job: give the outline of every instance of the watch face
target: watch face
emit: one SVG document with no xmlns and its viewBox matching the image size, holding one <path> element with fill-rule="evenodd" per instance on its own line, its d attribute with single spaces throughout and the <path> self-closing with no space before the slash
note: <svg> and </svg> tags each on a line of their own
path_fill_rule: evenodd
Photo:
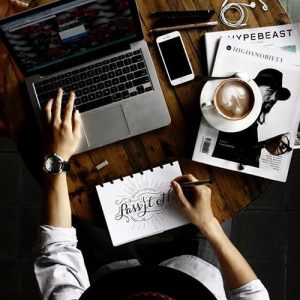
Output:
<svg viewBox="0 0 300 300">
<path fill-rule="evenodd" d="M 47 171 L 51 173 L 60 173 L 62 170 L 62 162 L 55 156 L 49 156 L 45 161 L 44 166 Z"/>
</svg>

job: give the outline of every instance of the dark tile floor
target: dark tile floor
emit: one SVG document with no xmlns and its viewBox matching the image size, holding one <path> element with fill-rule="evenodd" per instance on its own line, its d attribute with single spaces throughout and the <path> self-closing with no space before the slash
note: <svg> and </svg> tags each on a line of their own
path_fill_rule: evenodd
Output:
<svg viewBox="0 0 300 300">
<path fill-rule="evenodd" d="M 246 257 L 254 269 L 267 287 L 269 291 L 271 299 L 299 299 L 297 288 L 298 284 L 297 278 L 300 265 L 300 240 L 299 236 L 300 224 L 300 169 L 300 151 L 294 151 L 288 178 L 286 183 L 273 182 L 269 189 L 235 218 L 233 219 L 231 236 L 234 243 Z"/>
<path fill-rule="evenodd" d="M 1 193 L 0 202 L 0 280 L 0 291 L 1 299 L 13 300 L 24 299 L 40 299 L 38 289 L 33 272 L 33 262 L 34 256 L 33 251 L 33 247 L 39 222 L 41 194 L 41 189 L 32 177 L 23 163 L 19 155 L 13 142 L 9 138 L 0 137 L 0 189 Z"/>
</svg>

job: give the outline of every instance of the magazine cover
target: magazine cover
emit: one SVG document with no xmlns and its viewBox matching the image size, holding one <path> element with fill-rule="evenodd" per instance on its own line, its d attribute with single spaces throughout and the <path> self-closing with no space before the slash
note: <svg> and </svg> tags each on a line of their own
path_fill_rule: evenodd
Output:
<svg viewBox="0 0 300 300">
<path fill-rule="evenodd" d="M 292 52 L 300 52 L 300 23 L 293 23 L 295 24 L 290 24 L 273 26 L 243 29 L 239 29 L 213 32 L 205 32 L 205 41 L 207 64 L 209 74 L 211 73 L 220 38 L 223 37 L 231 38 L 237 41 L 256 43 L 260 45 L 277 47 Z"/>
<path fill-rule="evenodd" d="M 300 63 L 300 56 L 289 52 L 225 38 L 221 38 L 216 57 L 213 70 L 213 75 L 219 75 L 237 72 L 245 72 L 257 85 L 261 94 L 262 102 L 258 116 L 251 125 L 242 131 L 232 132 L 218 130 L 211 126 L 203 116 L 200 125 L 192 159 L 196 161 L 232 170 L 246 173 L 279 181 L 286 181 L 292 153 L 292 147 L 295 139 L 300 117 L 299 97 L 300 93 L 300 70 L 294 63 Z M 210 85 L 214 81 L 210 81 L 205 85 Z"/>
<path fill-rule="evenodd" d="M 300 52 L 300 23 L 289 24 L 272 26 L 254 28 L 240 29 L 222 31 L 212 32 L 205 32 L 205 38 L 206 54 L 208 71 L 209 75 L 211 73 L 220 38 L 223 37 L 231 38 L 237 41 L 241 41 L 255 43 L 265 46 L 277 47 L 290 52 Z M 299 127 L 296 138 L 294 142 L 294 149 L 300 149 L 300 122 Z"/>
</svg>

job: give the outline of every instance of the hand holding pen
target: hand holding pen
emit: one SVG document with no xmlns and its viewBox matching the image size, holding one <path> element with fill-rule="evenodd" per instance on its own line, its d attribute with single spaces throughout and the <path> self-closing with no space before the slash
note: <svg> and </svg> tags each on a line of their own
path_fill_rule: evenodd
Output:
<svg viewBox="0 0 300 300">
<path fill-rule="evenodd" d="M 184 189 L 192 188 L 193 187 L 202 185 L 211 184 L 213 183 L 213 180 L 211 179 L 206 179 L 204 180 L 199 180 L 186 182 L 180 183 L 181 188 Z"/>
<path fill-rule="evenodd" d="M 197 226 L 204 233 L 209 224 L 216 221 L 212 211 L 211 204 L 211 189 L 206 185 L 212 182 L 211 180 L 200 181 L 192 175 L 188 174 L 176 178 L 170 183 L 178 200 L 183 210 L 190 222 Z"/>
</svg>

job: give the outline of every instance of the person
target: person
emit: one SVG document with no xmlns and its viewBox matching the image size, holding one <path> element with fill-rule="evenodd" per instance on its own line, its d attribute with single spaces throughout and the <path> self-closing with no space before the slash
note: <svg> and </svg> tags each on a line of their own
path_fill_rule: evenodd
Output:
<svg viewBox="0 0 300 300">
<path fill-rule="evenodd" d="M 258 134 L 259 127 L 266 123 L 267 117 L 271 110 L 278 101 L 285 101 L 289 99 L 291 94 L 289 90 L 282 86 L 282 82 L 283 74 L 279 70 L 268 68 L 260 71 L 254 79 L 259 88 L 262 95 L 262 107 L 258 117 L 254 123 L 246 129 L 240 132 L 232 133 L 221 132 L 220 131 L 213 154 L 214 157 L 222 158 L 223 159 L 240 163 L 240 169 L 243 169 L 243 165 L 250 165 L 255 167 L 259 167 L 259 161 L 262 148 L 265 148 L 274 155 L 280 155 L 293 149 L 289 145 L 289 139 L 286 133 L 282 133 L 279 135 L 263 141 L 259 141 Z"/>
<path fill-rule="evenodd" d="M 144 265 L 135 260 L 113 262 L 108 266 L 103 266 L 110 271 L 99 277 L 91 284 L 82 253 L 77 247 L 76 229 L 72 225 L 72 219 L 68 191 L 66 173 L 53 162 L 48 159 L 55 154 L 67 163 L 77 147 L 80 136 L 80 116 L 78 111 L 73 112 L 75 95 L 72 91 L 69 97 L 63 113 L 61 107 L 63 92 L 60 88 L 55 99 L 49 101 L 43 110 L 43 116 L 45 163 L 44 193 L 42 207 L 42 215 L 38 251 L 38 255 L 34 263 L 34 269 L 36 277 L 43 299 L 59 300 L 76 299 L 186 299 L 269 299 L 268 292 L 244 258 L 228 238 L 213 213 L 211 206 L 211 189 L 206 186 L 196 186 L 188 196 L 181 188 L 179 183 L 183 182 L 196 181 L 195 177 L 190 174 L 180 176 L 171 182 L 171 186 L 182 208 L 183 212 L 202 234 L 208 239 L 218 258 L 228 290 L 228 295 L 225 294 L 223 281 L 220 271 L 214 266 L 198 257 L 190 255 L 182 255 L 168 259 L 157 265 Z"/>
<path fill-rule="evenodd" d="M 258 86 L 263 97 L 263 101 L 261 111 L 258 117 L 257 122 L 261 125 L 265 123 L 267 114 L 269 113 L 275 104 L 279 101 L 285 101 L 289 99 L 291 94 L 289 90 L 282 86 L 282 80 L 283 74 L 279 70 L 268 68 L 269 69 L 264 69 L 260 71 L 257 75 L 254 80 Z"/>
</svg>

